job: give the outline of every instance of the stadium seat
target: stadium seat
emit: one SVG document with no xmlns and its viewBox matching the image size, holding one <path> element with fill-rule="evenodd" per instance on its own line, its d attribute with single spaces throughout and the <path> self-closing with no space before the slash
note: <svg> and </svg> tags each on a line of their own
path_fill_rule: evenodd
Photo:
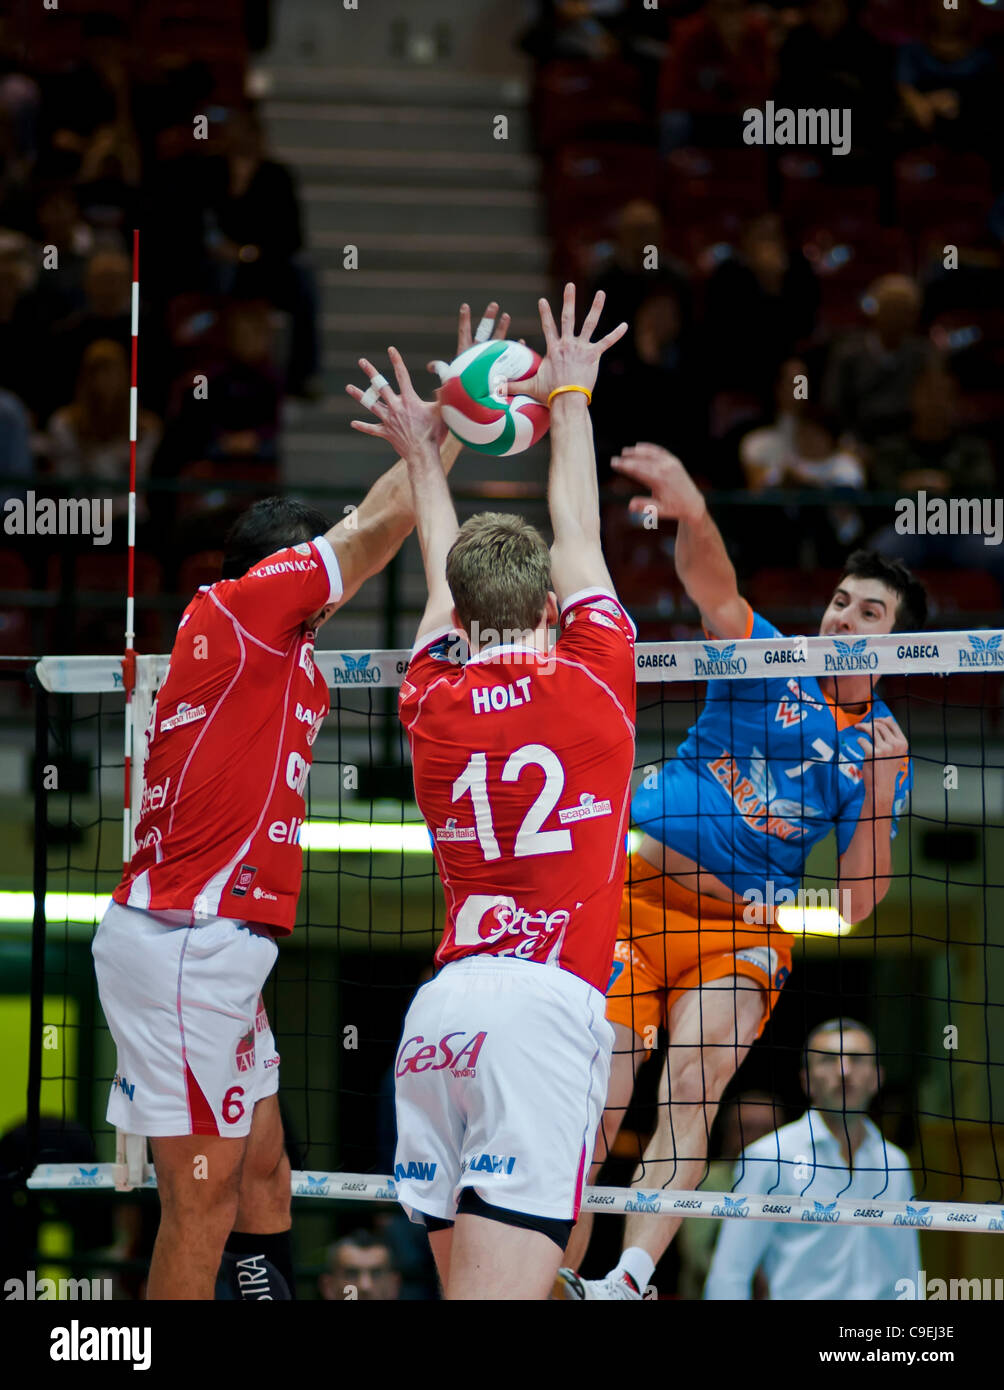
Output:
<svg viewBox="0 0 1004 1390">
<path fill-rule="evenodd" d="M 866 288 L 879 276 L 894 272 L 911 274 L 914 268 L 912 245 L 906 232 L 898 228 L 881 228 L 852 216 L 809 229 L 803 236 L 802 249 L 817 277 L 820 290 L 820 320 L 829 329 L 849 327 L 859 323 L 861 316 L 860 299 Z"/>
<path fill-rule="evenodd" d="M 840 575 L 840 571 L 819 569 L 804 571 L 796 569 L 768 568 L 759 571 L 741 585 L 743 593 L 754 610 L 770 618 L 772 610 L 789 610 L 796 608 L 822 612 L 829 601 Z"/>
<path fill-rule="evenodd" d="M 927 585 L 931 620 L 934 627 L 943 626 L 949 628 L 964 625 L 961 620 L 970 615 L 977 614 L 999 621 L 1002 607 L 1002 596 L 1000 587 L 995 579 L 986 571 L 947 569 L 943 570 L 918 571 L 917 576 Z"/>
<path fill-rule="evenodd" d="M 127 556 L 125 552 L 103 553 L 94 549 L 67 556 L 54 555 L 48 560 L 47 588 L 58 591 L 62 586 L 64 575 L 64 564 L 71 566 L 72 585 L 75 593 L 97 592 L 106 593 L 120 592 L 125 600 L 127 580 Z M 135 556 L 135 595 L 156 595 L 163 591 L 161 563 L 149 553 L 137 549 Z"/>
<path fill-rule="evenodd" d="M 27 564 L 21 556 L 12 552 L 0 552 L 0 592 L 11 594 L 11 598 L 0 603 L 0 655 L 28 655 L 33 650 L 30 617 L 17 595 L 32 591 L 31 577 Z"/>
<path fill-rule="evenodd" d="M 824 180 L 822 162 L 802 154 L 789 154 L 782 157 L 777 164 L 780 177 L 780 210 L 787 229 L 803 237 L 809 228 L 834 227 L 849 215 L 867 227 L 877 227 L 879 220 L 879 189 L 873 185 L 858 185 L 851 187 L 830 184 Z"/>
<path fill-rule="evenodd" d="M 923 237 L 930 229 L 944 224 L 947 212 L 958 237 L 963 244 L 981 239 L 985 234 L 987 218 L 993 202 L 993 193 L 989 165 L 981 156 L 953 151 L 938 147 L 929 147 L 900 156 L 894 163 L 895 196 L 900 224 L 909 228 L 914 236 Z"/>
<path fill-rule="evenodd" d="M 545 65 L 538 74 L 534 96 L 534 124 L 538 147 L 545 154 L 550 154 L 569 141 L 581 139 L 591 129 L 604 131 L 608 139 L 612 128 L 643 132 L 648 126 L 639 101 L 637 72 L 630 63 L 557 60 Z"/>
<path fill-rule="evenodd" d="M 656 150 L 640 146 L 606 141 L 570 144 L 561 147 L 552 161 L 548 176 L 549 198 L 549 221 L 552 234 L 559 235 L 595 215 L 598 207 L 617 207 L 641 196 L 655 198 L 662 177 L 660 161 Z"/>
<path fill-rule="evenodd" d="M 668 155 L 662 180 L 663 206 L 670 227 L 679 222 L 682 213 L 688 222 L 706 222 L 726 216 L 744 222 L 768 209 L 766 151 L 752 147 L 737 149 L 699 149 L 683 146 Z"/>
</svg>

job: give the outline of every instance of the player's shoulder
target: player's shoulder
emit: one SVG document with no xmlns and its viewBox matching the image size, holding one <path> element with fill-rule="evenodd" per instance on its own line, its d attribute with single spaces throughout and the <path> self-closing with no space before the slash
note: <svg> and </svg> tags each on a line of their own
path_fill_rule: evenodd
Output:
<svg viewBox="0 0 1004 1390">
<path fill-rule="evenodd" d="M 594 588 L 579 591 L 571 595 L 562 604 L 560 618 L 561 632 L 559 642 L 572 630 L 577 636 L 596 628 L 619 633 L 633 643 L 637 636 L 637 629 L 627 610 L 614 593 L 608 589 Z"/>
</svg>

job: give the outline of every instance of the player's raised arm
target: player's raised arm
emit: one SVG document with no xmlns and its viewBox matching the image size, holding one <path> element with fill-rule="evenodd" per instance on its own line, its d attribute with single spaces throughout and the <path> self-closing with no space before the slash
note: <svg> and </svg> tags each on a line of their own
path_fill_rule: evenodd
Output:
<svg viewBox="0 0 1004 1390">
<path fill-rule="evenodd" d="M 346 390 L 361 404 L 367 404 L 380 423 L 351 421 L 354 429 L 388 440 L 401 454 L 407 473 L 428 587 L 428 601 L 418 632 L 419 639 L 428 632 L 450 625 L 454 603 L 446 579 L 446 557 L 460 530 L 439 449 L 444 427 L 438 402 L 423 402 L 415 391 L 403 360 L 395 347 L 389 347 L 388 352 L 401 393 L 397 395 L 366 359 L 359 361 L 372 384 L 367 394 L 350 385 Z"/>
<path fill-rule="evenodd" d="M 676 569 L 688 595 L 699 611 L 704 625 L 710 633 L 719 638 L 745 638 L 748 634 L 749 608 L 738 592 L 735 570 L 728 556 L 722 537 L 708 510 L 703 496 L 678 458 L 659 446 L 639 443 L 629 447 L 611 461 L 613 469 L 650 488 L 651 496 L 631 499 L 630 510 L 637 513 L 654 504 L 660 520 L 672 519 L 678 522 L 675 552 Z"/>
<path fill-rule="evenodd" d="M 397 551 L 415 524 L 412 489 L 406 463 L 403 457 L 375 482 L 358 508 L 329 531 L 327 537 L 335 551 L 342 577 L 343 591 L 337 606 L 344 604 L 368 578 L 380 571 Z M 493 301 L 484 310 L 476 337 L 480 342 L 488 338 L 505 339 L 510 323 L 509 313 L 499 314 L 499 304 Z M 475 335 L 472 331 L 469 305 L 463 304 L 459 313 L 457 355 L 474 345 Z M 461 444 L 451 435 L 445 435 L 438 447 L 443 472 L 449 473 L 461 450 Z M 377 401 L 383 377 L 371 370 L 369 391 L 365 395 L 351 387 L 349 393 L 368 407 L 372 401 Z"/>
<path fill-rule="evenodd" d="M 570 284 L 565 286 L 559 334 L 547 301 L 542 299 L 539 306 L 547 353 L 531 382 L 510 383 L 509 392 L 530 395 L 551 407 L 551 457 L 549 477 L 549 504 L 554 540 L 551 551 L 552 581 L 561 602 L 582 589 L 597 587 L 614 589 L 601 548 L 598 490 L 592 427 L 588 407 L 602 353 L 628 330 L 624 322 L 597 342 L 589 342 L 603 307 L 604 293 L 598 292 L 578 336 L 575 332 L 575 288 Z"/>
</svg>

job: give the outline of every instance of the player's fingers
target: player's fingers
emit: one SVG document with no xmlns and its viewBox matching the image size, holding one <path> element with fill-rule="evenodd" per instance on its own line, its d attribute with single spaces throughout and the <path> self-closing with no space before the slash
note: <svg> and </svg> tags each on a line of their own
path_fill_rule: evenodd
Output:
<svg viewBox="0 0 1004 1390">
<path fill-rule="evenodd" d="M 470 314 L 470 306 L 465 303 L 460 306 L 458 322 L 458 355 L 469 348 L 473 343 Z"/>
<path fill-rule="evenodd" d="M 387 434 L 383 426 L 367 422 L 352 420 L 350 423 L 350 427 L 360 432 L 382 438 L 388 438 Z"/>
<path fill-rule="evenodd" d="M 614 329 L 594 345 L 600 353 L 605 352 L 608 348 L 621 339 L 628 330 L 628 324 L 623 322 Z"/>
<path fill-rule="evenodd" d="M 388 355 L 392 364 L 402 397 L 406 395 L 415 395 L 409 372 L 401 355 L 395 347 L 391 346 L 388 350 Z"/>
<path fill-rule="evenodd" d="M 368 377 L 370 382 L 369 388 L 362 394 L 361 403 L 368 408 L 372 408 L 373 401 L 381 399 L 386 403 L 391 403 L 394 399 L 394 393 L 387 379 L 366 359 L 359 359 L 359 364 Z"/>
<path fill-rule="evenodd" d="M 548 302 L 545 298 L 540 298 L 538 306 L 541 319 L 541 324 L 546 346 L 548 353 L 552 352 L 557 342 L 557 331 L 553 315 Z"/>
<path fill-rule="evenodd" d="M 493 300 L 485 309 L 483 314 L 474 333 L 474 343 L 480 343 L 487 341 L 493 337 L 500 305 Z"/>
<path fill-rule="evenodd" d="M 561 316 L 561 333 L 562 337 L 574 336 L 575 304 L 575 286 L 570 282 L 565 285 L 563 296 Z"/>
<path fill-rule="evenodd" d="M 386 408 L 386 402 L 373 394 L 375 388 L 372 384 L 365 393 L 353 384 L 346 384 L 346 391 L 356 402 L 366 408 L 377 412 L 378 408 Z"/>
<path fill-rule="evenodd" d="M 505 340 L 511 323 L 511 315 L 507 313 L 502 313 L 498 320 L 494 331 L 492 335 L 493 339 L 501 340 Z"/>
<path fill-rule="evenodd" d="M 426 364 L 426 370 L 436 375 L 441 382 L 445 380 L 449 369 L 449 364 L 441 360 L 435 360 Z"/>
<path fill-rule="evenodd" d="M 595 295 L 591 306 L 583 323 L 580 336 L 587 340 L 591 339 L 592 335 L 600 316 L 605 299 L 605 291 L 598 290 Z"/>
</svg>

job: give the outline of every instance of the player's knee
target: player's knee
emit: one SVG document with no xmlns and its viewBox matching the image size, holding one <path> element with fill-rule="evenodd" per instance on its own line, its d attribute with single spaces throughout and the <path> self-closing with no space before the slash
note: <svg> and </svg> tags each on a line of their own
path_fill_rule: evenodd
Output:
<svg viewBox="0 0 1004 1390">
<path fill-rule="evenodd" d="M 194 1154 L 191 1164 L 173 1165 L 168 1173 L 158 1168 L 158 1188 L 162 1214 L 170 1219 L 190 1226 L 217 1216 L 225 1222 L 228 1213 L 236 1216 L 240 1184 L 240 1163 L 234 1163 L 228 1154 Z"/>
<path fill-rule="evenodd" d="M 710 1048 L 679 1061 L 672 1069 L 670 1087 L 672 1106 L 692 1108 L 701 1106 L 719 1099 L 729 1079 L 736 1069 L 735 1061 L 709 1056 Z"/>
</svg>

